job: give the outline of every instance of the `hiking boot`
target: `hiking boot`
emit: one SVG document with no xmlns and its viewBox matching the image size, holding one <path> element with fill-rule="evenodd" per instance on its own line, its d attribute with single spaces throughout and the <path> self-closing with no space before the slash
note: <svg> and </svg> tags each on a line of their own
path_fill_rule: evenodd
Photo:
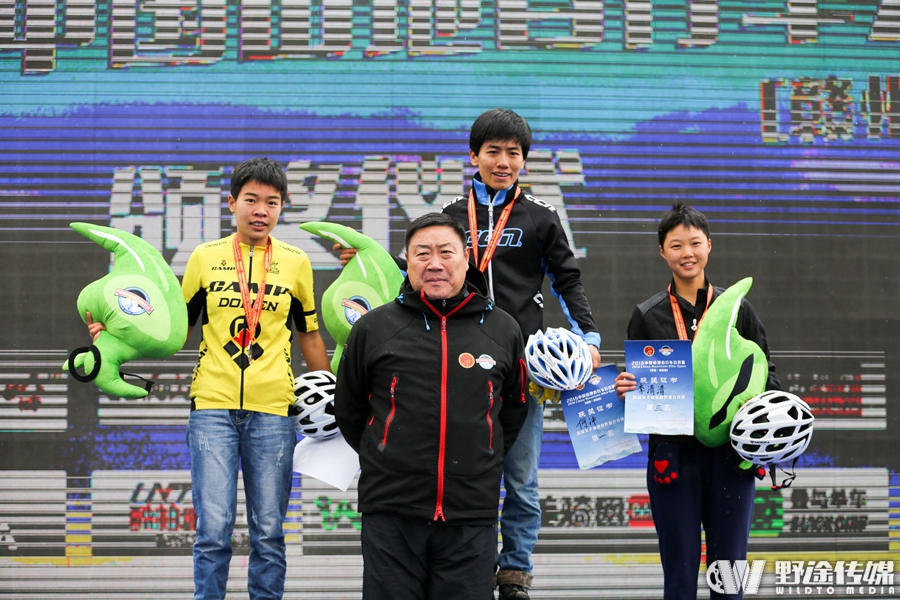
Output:
<svg viewBox="0 0 900 600">
<path fill-rule="evenodd" d="M 530 600 L 530 596 L 528 595 L 527 588 L 516 584 L 501 584 L 499 587 L 499 600 Z"/>
</svg>

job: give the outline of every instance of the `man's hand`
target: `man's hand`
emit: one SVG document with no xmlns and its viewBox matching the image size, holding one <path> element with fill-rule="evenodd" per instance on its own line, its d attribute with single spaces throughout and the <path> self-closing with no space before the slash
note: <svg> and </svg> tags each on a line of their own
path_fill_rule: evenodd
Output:
<svg viewBox="0 0 900 600">
<path fill-rule="evenodd" d="M 100 322 L 94 322 L 92 319 L 91 313 L 87 310 L 86 315 L 88 330 L 93 343 L 95 343 L 100 334 L 101 331 L 106 330 L 106 328 L 104 324 Z"/>
<path fill-rule="evenodd" d="M 336 251 L 341 250 L 340 259 L 341 266 L 345 266 L 357 253 L 359 251 L 355 248 L 344 248 L 338 243 L 333 244 L 333 250 Z"/>
<path fill-rule="evenodd" d="M 615 381 L 615 390 L 619 398 L 624 401 L 626 393 L 636 389 L 636 382 L 635 377 L 633 374 L 626 372 L 622 372 L 617 377 Z"/>
<path fill-rule="evenodd" d="M 601 365 L 601 356 L 598 348 L 592 345 L 588 345 L 589 349 L 592 359 L 592 366 L 594 370 L 598 369 Z"/>
</svg>

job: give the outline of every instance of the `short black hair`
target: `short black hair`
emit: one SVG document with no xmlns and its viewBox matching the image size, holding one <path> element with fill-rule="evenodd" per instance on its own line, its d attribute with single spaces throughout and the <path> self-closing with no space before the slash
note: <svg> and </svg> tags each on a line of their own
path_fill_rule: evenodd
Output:
<svg viewBox="0 0 900 600">
<path fill-rule="evenodd" d="M 467 237 L 466 232 L 462 225 L 455 219 L 443 213 L 437 212 L 432 212 L 419 217 L 412 222 L 407 229 L 405 235 L 405 248 L 408 250 L 411 239 L 415 233 L 423 229 L 437 226 L 450 227 L 457 234 L 461 241 L 463 249 L 467 247 Z"/>
<path fill-rule="evenodd" d="M 668 233 L 677 226 L 683 225 L 687 228 L 693 227 L 702 230 L 708 239 L 709 237 L 709 227 L 707 219 L 702 213 L 678 200 L 673 202 L 671 209 L 663 213 L 658 228 L 658 235 L 660 248 L 664 245 L 665 239 Z"/>
<path fill-rule="evenodd" d="M 283 203 L 287 198 L 287 179 L 284 171 L 278 163 L 272 159 L 261 157 L 255 157 L 239 163 L 233 170 L 230 181 L 230 195 L 237 199 L 242 189 L 247 182 L 254 181 L 275 188 L 280 194 Z"/>
<path fill-rule="evenodd" d="M 473 124 L 470 131 L 469 146 L 471 151 L 477 155 L 485 142 L 496 140 L 515 140 L 522 149 L 523 158 L 527 158 L 532 138 L 532 130 L 525 119 L 511 110 L 502 108 L 495 108 L 482 113 Z"/>
</svg>

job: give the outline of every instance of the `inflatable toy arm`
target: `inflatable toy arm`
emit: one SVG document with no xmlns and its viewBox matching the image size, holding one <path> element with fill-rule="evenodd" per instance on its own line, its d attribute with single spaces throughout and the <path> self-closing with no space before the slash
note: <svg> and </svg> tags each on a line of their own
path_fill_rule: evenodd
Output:
<svg viewBox="0 0 900 600">
<path fill-rule="evenodd" d="M 742 337 L 735 326 L 743 299 L 752 286 L 752 278 L 745 278 L 729 288 L 710 306 L 699 327 L 692 345 L 692 356 L 694 372 L 695 437 L 709 447 L 719 446 L 729 441 L 729 432 L 732 419 L 744 402 L 764 391 L 768 375 L 768 362 L 762 349 L 754 342 Z"/>
<path fill-rule="evenodd" d="M 115 254 L 113 269 L 108 274 L 85 287 L 79 295 L 77 303 L 79 315 L 88 326 L 94 342 L 92 346 L 74 351 L 63 366 L 78 380 L 94 381 L 101 390 L 109 394 L 129 398 L 139 398 L 147 395 L 147 389 L 126 383 L 120 376 L 119 366 L 128 361 L 143 357 L 162 358 L 170 356 L 182 348 L 187 336 L 187 310 L 178 281 L 158 251 L 140 237 L 112 228 L 84 223 L 71 223 L 73 229 Z M 76 375 L 75 369 L 85 367 L 87 376 Z"/>
<path fill-rule="evenodd" d="M 358 251 L 350 258 L 338 277 L 324 292 L 321 303 L 322 320 L 327 330 L 337 344 L 331 363 L 332 371 L 337 373 L 341 356 L 352 326 L 361 316 L 374 308 L 394 299 L 398 294 L 404 278 L 391 255 L 376 241 L 346 226 L 325 222 L 308 222 L 300 225 L 301 229 L 330 240 L 340 247 L 347 249 L 354 248 Z"/>
</svg>

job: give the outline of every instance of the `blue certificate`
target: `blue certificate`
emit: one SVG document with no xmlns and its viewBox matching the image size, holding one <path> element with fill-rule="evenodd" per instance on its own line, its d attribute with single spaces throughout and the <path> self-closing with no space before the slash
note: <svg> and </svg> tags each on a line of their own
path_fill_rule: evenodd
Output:
<svg viewBox="0 0 900 600">
<path fill-rule="evenodd" d="M 625 341 L 625 355 L 626 371 L 635 375 L 637 390 L 626 393 L 625 410 L 625 431 L 629 433 L 649 433 L 675 435 L 693 435 L 694 416 L 692 353 L 690 340 L 655 340 L 651 341 Z"/>
<path fill-rule="evenodd" d="M 580 469 L 588 469 L 613 460 L 641 451 L 641 445 L 636 435 L 626 434 L 624 430 L 624 404 L 615 393 L 614 384 L 618 371 L 616 365 L 607 365 L 596 370 L 582 389 L 561 392 L 561 400 L 564 416 Z"/>
</svg>

